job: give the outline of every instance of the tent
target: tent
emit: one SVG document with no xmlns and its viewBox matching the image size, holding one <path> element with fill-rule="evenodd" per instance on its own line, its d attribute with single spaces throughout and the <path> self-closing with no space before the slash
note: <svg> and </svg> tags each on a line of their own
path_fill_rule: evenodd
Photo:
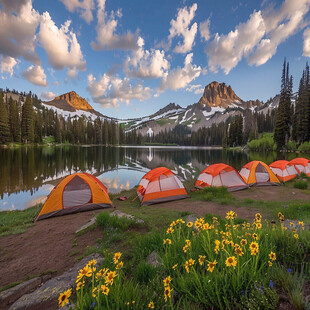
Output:
<svg viewBox="0 0 310 310">
<path fill-rule="evenodd" d="M 302 158 L 295 158 L 289 162 L 291 166 L 293 164 L 299 174 L 301 173 L 305 173 L 306 175 L 310 177 L 310 161 L 308 159 Z"/>
<path fill-rule="evenodd" d="M 95 177 L 87 173 L 76 173 L 68 176 L 57 185 L 51 192 L 41 210 L 36 220 L 46 219 L 55 216 L 91 210 L 102 208 L 111 207 L 112 203 L 108 195 L 107 188 Z"/>
<path fill-rule="evenodd" d="M 227 187 L 228 191 L 234 191 L 243 189 L 248 188 L 248 186 L 238 172 L 232 167 L 228 165 L 221 163 L 217 163 L 219 164 L 214 164 L 207 167 L 202 171 L 197 180 L 194 186 L 198 188 L 211 187 L 209 186 L 218 187 Z"/>
<path fill-rule="evenodd" d="M 271 170 L 264 162 L 260 161 L 252 161 L 244 165 L 240 171 L 240 175 L 242 176 L 244 180 L 249 186 L 256 185 L 280 185 L 280 181 L 279 180 Z"/>
<path fill-rule="evenodd" d="M 278 160 L 269 165 L 269 166 L 273 173 L 277 176 L 280 181 L 285 182 L 286 182 L 296 177 L 298 173 L 293 164 L 292 166 L 288 161 L 284 160 Z"/>
<path fill-rule="evenodd" d="M 136 191 L 142 205 L 148 205 L 163 202 L 181 199 L 187 198 L 188 195 L 182 183 L 178 178 L 172 171 L 167 168 L 163 167 L 159 167 L 152 170 L 145 174 L 141 180 Z"/>
</svg>

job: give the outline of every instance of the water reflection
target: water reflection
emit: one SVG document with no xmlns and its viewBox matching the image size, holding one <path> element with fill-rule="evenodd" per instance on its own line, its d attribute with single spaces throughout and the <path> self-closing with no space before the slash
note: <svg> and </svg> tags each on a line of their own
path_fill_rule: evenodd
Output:
<svg viewBox="0 0 310 310">
<path fill-rule="evenodd" d="M 89 147 L 75 146 L 59 146 L 57 147 L 25 147 L 13 149 L 0 149 L 0 210 L 22 209 L 34 204 L 47 196 L 52 188 L 65 176 L 79 171 L 88 172 L 98 177 L 108 188 L 110 193 L 117 193 L 124 189 L 129 189 L 137 185 L 142 176 L 149 170 L 159 166 L 165 166 L 177 173 L 180 177 L 186 180 L 196 178 L 201 170 L 208 164 L 223 162 L 233 166 L 238 170 L 247 162 L 253 160 L 261 160 L 269 164 L 275 160 L 285 158 L 289 160 L 296 157 L 296 153 L 264 153 L 235 151 L 224 151 L 220 149 L 193 148 L 175 147 L 168 148 L 152 147 L 111 147 L 93 146 Z M 307 157 L 303 153 L 297 155 Z"/>
</svg>

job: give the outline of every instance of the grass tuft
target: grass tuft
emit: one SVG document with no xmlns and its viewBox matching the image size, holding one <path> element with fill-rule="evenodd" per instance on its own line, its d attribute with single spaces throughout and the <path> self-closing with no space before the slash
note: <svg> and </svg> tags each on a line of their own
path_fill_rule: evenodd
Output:
<svg viewBox="0 0 310 310">
<path fill-rule="evenodd" d="M 296 180 L 294 183 L 294 188 L 303 189 L 303 190 L 308 188 L 308 183 L 306 181 L 300 180 Z"/>
</svg>

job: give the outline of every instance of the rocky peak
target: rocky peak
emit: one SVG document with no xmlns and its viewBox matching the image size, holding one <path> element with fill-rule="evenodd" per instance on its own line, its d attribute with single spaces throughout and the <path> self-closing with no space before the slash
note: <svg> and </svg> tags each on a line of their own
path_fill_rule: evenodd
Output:
<svg viewBox="0 0 310 310">
<path fill-rule="evenodd" d="M 225 83 L 219 83 L 215 81 L 211 82 L 213 83 L 208 84 L 205 88 L 203 95 L 199 101 L 198 103 L 203 106 L 207 105 L 211 107 L 221 107 L 226 108 L 233 103 L 241 103 L 242 101 L 235 93 L 229 84 L 227 87 Z"/>
<path fill-rule="evenodd" d="M 182 109 L 182 107 L 174 103 L 169 103 L 168 105 L 156 112 L 153 116 L 161 115 L 162 114 L 173 110 Z"/>
<path fill-rule="evenodd" d="M 56 101 L 61 100 L 65 101 L 72 107 L 76 110 L 93 111 L 93 109 L 91 105 L 89 105 L 87 101 L 83 98 L 78 95 L 75 91 L 72 91 L 56 97 L 55 98 L 53 101 Z"/>
</svg>

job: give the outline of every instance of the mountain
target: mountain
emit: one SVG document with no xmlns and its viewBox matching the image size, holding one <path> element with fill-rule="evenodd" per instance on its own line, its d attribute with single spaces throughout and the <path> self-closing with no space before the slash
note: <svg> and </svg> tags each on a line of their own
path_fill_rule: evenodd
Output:
<svg viewBox="0 0 310 310">
<path fill-rule="evenodd" d="M 228 108 L 231 104 L 235 103 L 236 104 L 241 103 L 242 100 L 237 96 L 229 84 L 228 88 L 225 83 L 219 83 L 215 81 L 213 81 L 213 82 L 206 86 L 204 90 L 203 96 L 200 99 L 198 103 L 204 107 L 207 105 L 210 107 L 217 107 Z"/>
<path fill-rule="evenodd" d="M 45 102 L 43 103 L 46 105 L 52 106 L 60 110 L 71 112 L 83 111 L 91 113 L 97 116 L 103 116 L 102 114 L 97 111 L 95 111 L 91 105 L 87 102 L 87 100 L 79 96 L 75 91 L 71 91 L 71 92 L 66 93 L 56 97 L 51 101 Z"/>
</svg>

